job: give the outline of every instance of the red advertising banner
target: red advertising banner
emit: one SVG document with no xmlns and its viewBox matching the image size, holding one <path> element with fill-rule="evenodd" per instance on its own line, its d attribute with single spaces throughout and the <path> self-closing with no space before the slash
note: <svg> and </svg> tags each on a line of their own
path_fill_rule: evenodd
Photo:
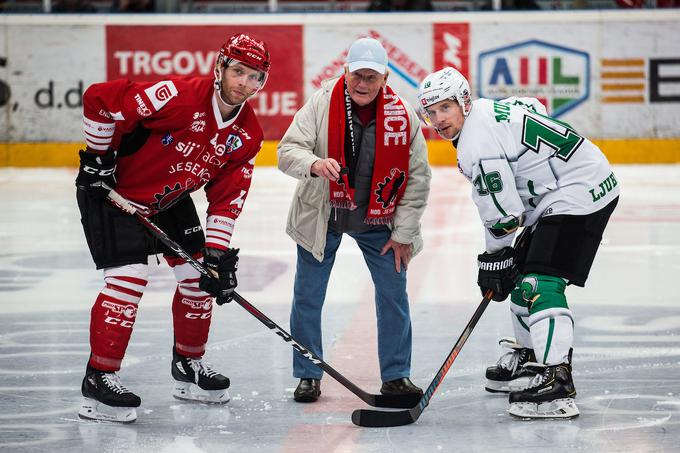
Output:
<svg viewBox="0 0 680 453">
<path fill-rule="evenodd" d="M 446 24 L 434 24 L 434 35 L 433 52 L 434 70 L 438 70 L 444 67 L 449 66 L 456 68 L 469 80 L 469 23 L 448 23 Z"/>
<path fill-rule="evenodd" d="M 233 34 L 243 32 L 266 43 L 270 52 L 272 63 L 267 84 L 260 93 L 249 101 L 256 111 L 264 130 L 265 139 L 276 140 L 281 138 L 292 120 L 293 116 L 303 103 L 303 62 L 302 25 L 295 25 L 198 26 L 119 26 L 111 25 L 106 27 L 107 80 L 122 78 L 138 81 L 149 81 L 158 80 L 171 76 L 212 76 L 215 60 L 220 47 Z"/>
</svg>

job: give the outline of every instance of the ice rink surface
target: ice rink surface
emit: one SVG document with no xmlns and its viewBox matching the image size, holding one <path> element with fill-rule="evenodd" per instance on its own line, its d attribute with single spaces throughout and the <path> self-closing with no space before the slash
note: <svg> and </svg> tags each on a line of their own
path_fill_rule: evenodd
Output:
<svg viewBox="0 0 680 453">
<path fill-rule="evenodd" d="M 95 270 L 86 247 L 75 202 L 74 171 L 0 169 L 0 441 L 0 451 L 39 452 L 213 453 L 218 452 L 515 452 L 521 451 L 648 452 L 680 451 L 680 231 L 680 166 L 619 166 L 614 169 L 623 191 L 585 289 L 570 286 L 566 293 L 576 321 L 573 367 L 581 416 L 571 421 L 519 421 L 507 415 L 507 397 L 484 392 L 484 370 L 499 357 L 498 338 L 511 334 L 508 302 L 491 304 L 421 417 L 415 424 L 397 428 L 365 429 L 351 424 L 351 410 L 367 406 L 326 375 L 319 402 L 307 406 L 292 402 L 291 347 L 235 303 L 215 308 L 206 359 L 231 379 L 231 402 L 221 407 L 188 404 L 172 399 L 170 368 L 172 340 L 170 304 L 175 284 L 170 268 L 151 257 L 152 277 L 140 305 L 137 322 L 121 373 L 122 381 L 143 399 L 136 422 L 128 426 L 79 420 L 80 388 L 88 353 L 89 309 L 103 283 L 101 273 Z M 454 168 L 434 168 L 430 202 L 423 220 L 425 249 L 409 267 L 409 292 L 414 333 L 412 380 L 426 388 L 481 300 L 476 283 L 476 254 L 483 250 L 483 235 L 467 182 Z M 283 230 L 295 181 L 272 168 L 257 168 L 243 214 L 237 223 L 232 245 L 240 248 L 239 293 L 287 330 L 295 263 L 295 246 Z M 377 361 L 373 286 L 359 250 L 350 238 L 345 236 L 334 267 L 324 312 L 325 361 L 366 390 L 377 393 L 380 384 Z M 206 208 L 202 192 L 195 198 L 200 212 Z"/>
</svg>

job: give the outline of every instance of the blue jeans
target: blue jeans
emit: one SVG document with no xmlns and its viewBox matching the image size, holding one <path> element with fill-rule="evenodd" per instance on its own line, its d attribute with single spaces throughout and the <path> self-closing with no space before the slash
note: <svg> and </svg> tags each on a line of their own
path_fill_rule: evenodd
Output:
<svg viewBox="0 0 680 453">
<path fill-rule="evenodd" d="M 375 286 L 375 298 L 378 332 L 378 352 L 382 381 L 385 382 L 404 377 L 410 377 L 412 333 L 406 289 L 406 271 L 402 268 L 400 274 L 395 271 L 394 252 L 391 250 L 382 257 L 379 252 L 390 237 L 390 230 L 386 228 L 360 233 L 346 233 L 355 239 L 362 252 Z M 294 288 L 294 295 L 290 320 L 290 327 L 292 336 L 319 357 L 323 357 L 321 325 L 321 314 L 331 270 L 342 238 L 340 234 L 328 230 L 323 262 L 319 262 L 307 251 L 298 245 L 297 250 L 297 264 Z M 323 371 L 303 356 L 298 351 L 294 351 L 293 364 L 293 375 L 297 378 L 310 378 L 321 379 Z"/>
</svg>

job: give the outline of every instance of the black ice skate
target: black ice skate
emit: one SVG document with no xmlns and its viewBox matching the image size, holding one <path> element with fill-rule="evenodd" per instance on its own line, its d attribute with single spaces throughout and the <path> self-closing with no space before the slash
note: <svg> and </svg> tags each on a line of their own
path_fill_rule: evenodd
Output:
<svg viewBox="0 0 680 453">
<path fill-rule="evenodd" d="M 118 375 L 114 372 L 105 372 L 94 369 L 88 365 L 85 378 L 83 380 L 81 389 L 84 397 L 84 401 L 78 414 L 81 419 L 99 420 L 126 423 L 134 422 L 137 417 L 135 408 L 140 406 L 141 402 L 140 398 L 123 386 Z"/>
<path fill-rule="evenodd" d="M 524 419 L 543 418 L 573 418 L 580 414 L 574 400 L 576 393 L 571 374 L 571 366 L 567 363 L 551 366 L 535 363 L 528 363 L 524 366 L 533 370 L 536 374 L 527 389 L 510 393 L 509 397 L 510 407 L 508 411 L 513 416 Z"/>
<path fill-rule="evenodd" d="M 530 379 L 535 376 L 535 372 L 529 369 L 523 367 L 524 364 L 536 361 L 533 350 L 528 348 L 524 348 L 517 343 L 514 338 L 503 338 L 498 342 L 502 346 L 511 350 L 501 356 L 495 366 L 487 368 L 486 373 L 487 383 L 485 389 L 490 392 L 495 393 L 507 393 L 522 390 L 528 386 Z"/>
<path fill-rule="evenodd" d="M 172 376 L 176 380 L 173 396 L 178 399 L 183 400 L 217 404 L 223 404 L 228 402 L 230 398 L 227 388 L 229 387 L 230 383 L 229 379 L 213 370 L 210 364 L 205 362 L 200 359 L 194 359 L 182 356 L 178 354 L 173 349 L 173 359 L 171 369 Z"/>
</svg>

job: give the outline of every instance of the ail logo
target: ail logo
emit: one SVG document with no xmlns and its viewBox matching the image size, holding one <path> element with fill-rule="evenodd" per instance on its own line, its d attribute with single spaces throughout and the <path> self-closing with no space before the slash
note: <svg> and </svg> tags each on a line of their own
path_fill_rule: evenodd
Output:
<svg viewBox="0 0 680 453">
<path fill-rule="evenodd" d="M 238 135 L 233 134 L 229 134 L 226 141 L 226 150 L 227 154 L 230 154 L 243 146 L 243 143 L 241 139 Z"/>
<path fill-rule="evenodd" d="M 549 115 L 557 118 L 587 100 L 590 93 L 590 62 L 588 53 L 580 50 L 537 40 L 529 40 L 490 50 L 480 53 L 478 61 L 477 80 L 480 97 L 497 100 L 512 96 L 537 98 L 543 105 L 547 106 Z"/>
</svg>

